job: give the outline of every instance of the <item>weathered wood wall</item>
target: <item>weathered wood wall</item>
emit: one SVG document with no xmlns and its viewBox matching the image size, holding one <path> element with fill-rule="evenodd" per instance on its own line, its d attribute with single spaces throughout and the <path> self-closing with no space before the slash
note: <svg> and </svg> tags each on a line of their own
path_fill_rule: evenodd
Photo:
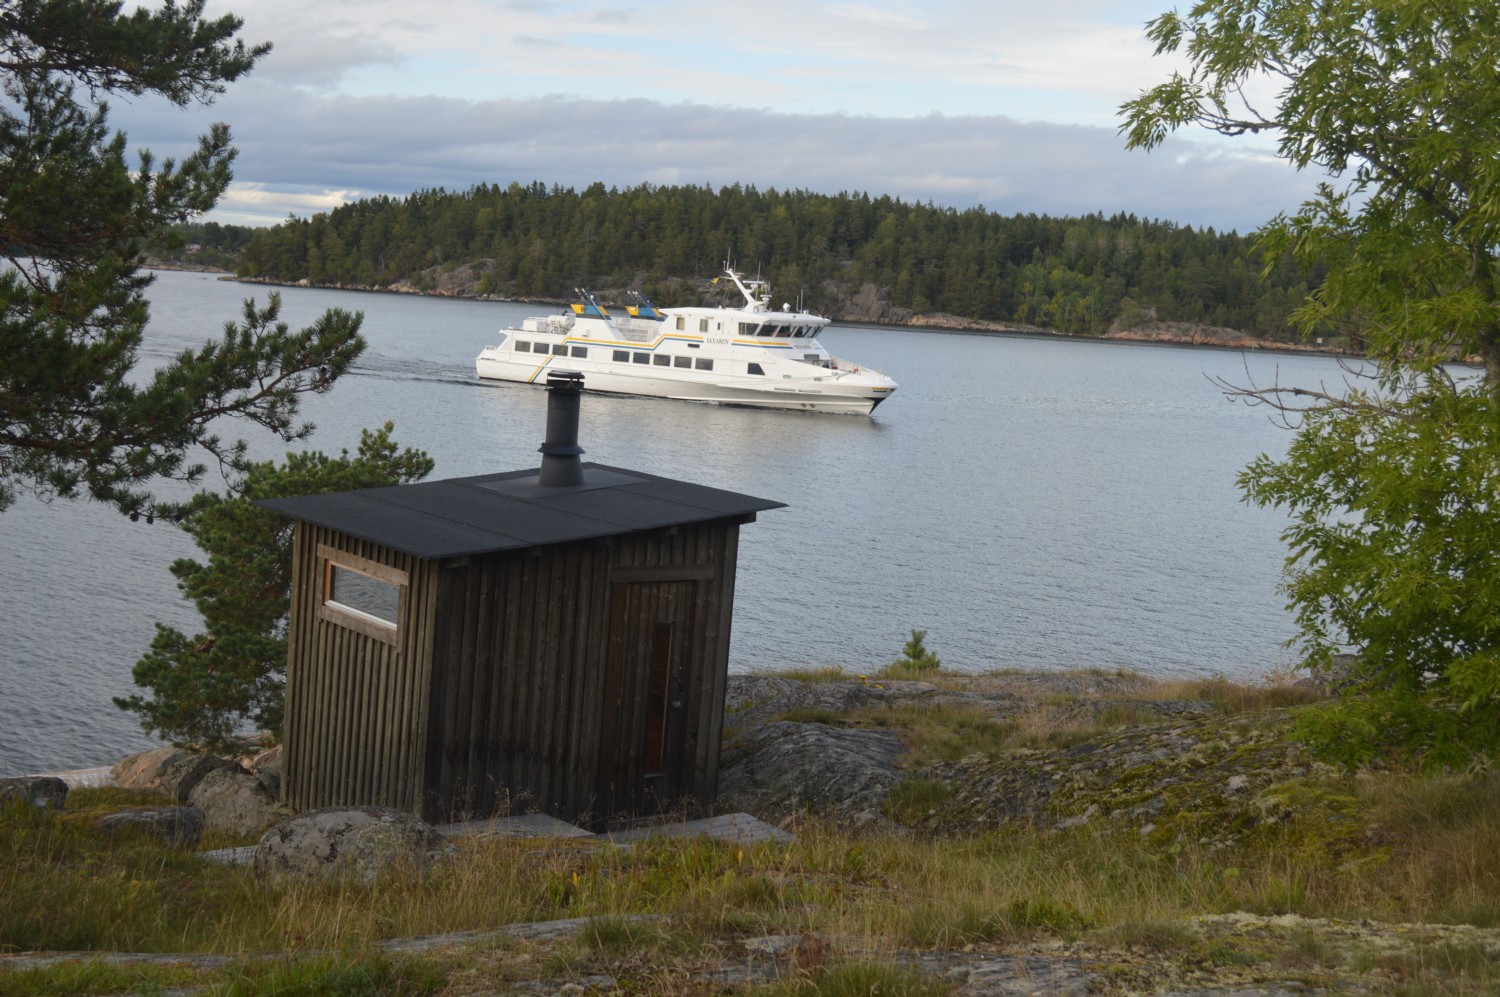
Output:
<svg viewBox="0 0 1500 997">
<path fill-rule="evenodd" d="M 284 736 L 286 800 L 298 809 L 354 804 L 375 804 L 416 812 L 423 796 L 421 756 L 427 733 L 432 638 L 439 574 L 437 565 L 321 527 L 299 521 L 295 535 Z M 396 644 L 319 618 L 324 596 L 318 553 L 320 545 L 405 572 L 408 578 Z"/>
<path fill-rule="evenodd" d="M 527 553 L 476 557 L 444 573 L 436 635 L 423 812 L 432 819 L 536 809 L 566 819 L 600 820 L 628 810 L 658 809 L 688 795 L 709 803 L 716 792 L 738 525 L 729 520 L 655 534 L 618 536 L 607 544 L 579 543 L 540 548 Z M 667 751 L 674 773 L 649 804 L 638 791 L 645 783 L 644 744 L 651 661 L 630 652 L 619 588 L 655 584 L 678 585 L 689 582 L 692 623 L 676 640 L 672 656 L 683 681 L 682 705 L 667 718 Z"/>
</svg>

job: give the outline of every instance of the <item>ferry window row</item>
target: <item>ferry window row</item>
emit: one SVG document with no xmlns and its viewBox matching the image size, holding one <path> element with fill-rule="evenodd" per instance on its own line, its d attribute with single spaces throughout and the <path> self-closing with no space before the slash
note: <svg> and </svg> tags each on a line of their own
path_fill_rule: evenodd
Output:
<svg viewBox="0 0 1500 997">
<path fill-rule="evenodd" d="M 627 350 L 613 350 L 613 360 L 620 363 L 649 364 L 662 367 L 671 366 L 682 369 L 713 370 L 713 358 L 674 356 L 658 353 L 634 352 Z"/>
<path fill-rule="evenodd" d="M 816 336 L 818 326 L 789 325 L 772 322 L 763 323 L 742 322 L 738 324 L 738 335 L 745 337 L 772 338 L 812 338 Z M 687 322 L 684 316 L 677 316 L 675 322 L 675 328 L 680 331 L 686 331 Z M 698 332 L 703 333 L 709 332 L 709 320 L 705 318 L 698 321 Z"/>
<path fill-rule="evenodd" d="M 816 334 L 816 327 L 800 326 L 794 326 L 769 322 L 762 324 L 742 322 L 739 325 L 739 335 L 746 337 L 775 338 L 810 338 Z"/>
<path fill-rule="evenodd" d="M 516 352 L 529 352 L 539 354 L 550 354 L 560 356 L 570 356 L 574 358 L 587 358 L 588 350 L 585 346 L 560 344 L 551 345 L 541 342 L 515 341 L 514 348 Z"/>
</svg>

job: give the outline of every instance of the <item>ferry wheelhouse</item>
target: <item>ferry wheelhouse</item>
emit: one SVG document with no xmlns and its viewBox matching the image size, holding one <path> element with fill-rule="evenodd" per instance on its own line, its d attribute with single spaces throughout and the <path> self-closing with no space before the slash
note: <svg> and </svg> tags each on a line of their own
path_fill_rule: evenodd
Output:
<svg viewBox="0 0 1500 997">
<path fill-rule="evenodd" d="M 578 291 L 580 299 L 564 314 L 525 319 L 519 329 L 504 329 L 501 343 L 484 349 L 475 360 L 480 379 L 544 384 L 550 371 L 582 372 L 589 390 L 706 402 L 820 412 L 867 414 L 896 390 L 896 382 L 880 372 L 831 355 L 816 338 L 831 320 L 783 305 L 781 311 L 772 310 L 769 284 L 726 269 L 724 277 L 738 290 L 744 302 L 736 307 L 689 307 L 658 309 L 643 297 L 622 309 L 606 309 L 587 291 Z"/>
</svg>

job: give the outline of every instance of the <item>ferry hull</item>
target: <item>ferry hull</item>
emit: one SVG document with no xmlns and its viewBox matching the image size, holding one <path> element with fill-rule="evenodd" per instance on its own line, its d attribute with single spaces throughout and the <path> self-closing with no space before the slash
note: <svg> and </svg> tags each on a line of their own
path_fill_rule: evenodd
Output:
<svg viewBox="0 0 1500 997">
<path fill-rule="evenodd" d="M 768 385 L 738 384 L 728 380 L 694 381 L 635 373 L 624 375 L 612 372 L 606 365 L 558 357 L 557 362 L 539 367 L 533 364 L 519 364 L 505 358 L 504 354 L 488 356 L 487 350 L 476 359 L 477 376 L 482 380 L 545 385 L 547 372 L 554 370 L 576 371 L 583 374 L 589 391 L 655 397 L 694 402 L 812 412 L 868 415 L 887 395 L 887 391 L 857 383 L 843 383 L 847 378 L 801 384 L 777 382 Z"/>
</svg>

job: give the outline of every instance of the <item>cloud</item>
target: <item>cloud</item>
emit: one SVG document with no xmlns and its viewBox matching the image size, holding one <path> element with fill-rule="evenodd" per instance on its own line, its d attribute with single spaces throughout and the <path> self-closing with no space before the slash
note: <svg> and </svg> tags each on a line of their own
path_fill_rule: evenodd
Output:
<svg viewBox="0 0 1500 997">
<path fill-rule="evenodd" d="M 632 95 L 661 101 L 755 106 L 769 104 L 790 112 L 867 114 L 1004 113 L 1023 118 L 1103 124 L 1122 100 L 1158 80 L 1171 68 L 1153 56 L 1142 27 L 1165 0 L 1052 0 L 854 0 L 818 3 L 804 0 L 724 0 L 712 4 L 675 0 L 622 4 L 608 0 L 572 0 L 566 3 L 498 3 L 493 0 L 438 0 L 417 12 L 404 0 L 325 0 L 313 6 L 298 0 L 262 0 L 243 8 L 246 40 L 270 39 L 277 48 L 256 72 L 259 78 L 288 85 L 329 87 L 360 95 L 441 95 L 464 99 L 529 98 L 561 90 L 590 100 Z"/>
<path fill-rule="evenodd" d="M 251 83 L 233 91 L 216 109 L 231 121 L 240 154 L 224 220 L 270 222 L 329 209 L 340 201 L 376 195 L 404 196 L 420 189 L 464 190 L 478 183 L 542 182 L 582 188 L 596 181 L 622 187 L 644 183 L 714 185 L 735 183 L 832 193 L 855 190 L 964 209 L 980 204 L 996 212 L 1062 215 L 1123 212 L 1200 226 L 1248 231 L 1308 196 L 1315 180 L 1257 152 L 1174 137 L 1153 153 L 1127 152 L 1112 128 L 1016 121 L 1013 117 L 933 114 L 915 118 L 809 114 L 632 99 L 605 101 L 553 97 L 472 101 L 441 97 L 350 97 Z M 181 155 L 205 124 L 202 116 L 131 107 L 124 122 L 133 144 L 151 147 L 159 155 Z"/>
</svg>

